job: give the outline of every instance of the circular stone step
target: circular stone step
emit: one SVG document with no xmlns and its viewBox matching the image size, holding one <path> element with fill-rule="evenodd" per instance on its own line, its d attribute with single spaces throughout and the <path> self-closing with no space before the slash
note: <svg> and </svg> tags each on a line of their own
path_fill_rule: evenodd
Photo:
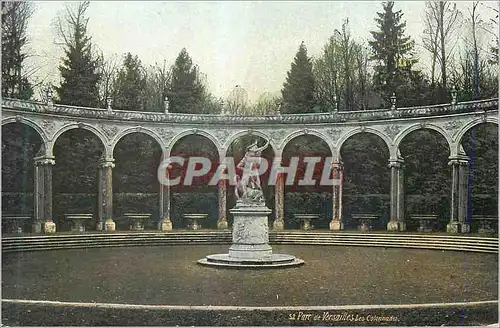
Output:
<svg viewBox="0 0 500 328">
<path fill-rule="evenodd" d="M 248 259 L 248 260 L 231 257 L 227 254 L 212 254 L 214 255 L 209 255 L 205 258 L 198 261 L 199 264 L 209 266 L 236 268 L 278 268 L 298 266 L 304 264 L 304 261 L 288 254 L 272 254 L 270 258 L 264 259 Z"/>
</svg>

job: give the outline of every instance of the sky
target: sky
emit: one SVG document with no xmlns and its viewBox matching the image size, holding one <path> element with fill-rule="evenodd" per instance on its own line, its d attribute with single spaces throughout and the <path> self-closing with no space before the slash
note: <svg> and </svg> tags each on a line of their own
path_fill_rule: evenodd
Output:
<svg viewBox="0 0 500 328">
<path fill-rule="evenodd" d="M 214 96 L 226 98 L 236 85 L 240 85 L 247 91 L 249 100 L 254 101 L 264 92 L 279 94 L 291 64 L 301 42 L 307 46 L 309 56 L 320 56 L 323 47 L 336 28 L 341 29 L 343 19 L 349 18 L 352 36 L 357 40 L 366 42 L 370 37 L 370 30 L 376 30 L 375 15 L 382 10 L 381 1 L 352 2 L 332 1 L 325 2 L 277 1 L 192 1 L 188 2 L 174 1 L 163 2 L 143 1 L 92 1 L 87 12 L 89 34 L 93 41 L 102 51 L 105 57 L 120 56 L 128 52 L 138 56 L 145 65 L 166 62 L 168 66 L 172 65 L 182 48 L 186 48 L 194 62 L 206 76 L 206 84 Z M 35 1 L 35 10 L 28 27 L 30 42 L 27 50 L 32 56 L 27 63 L 29 67 L 39 67 L 35 77 L 46 82 L 58 84 L 59 80 L 58 66 L 63 53 L 58 41 L 55 25 L 56 17 L 64 12 L 65 5 L 76 3 L 49 1 Z M 425 1 L 396 1 L 394 9 L 403 11 L 407 26 L 406 33 L 414 38 L 418 46 L 421 42 Z M 486 2 L 481 7 L 481 14 L 486 20 L 495 15 L 485 5 L 498 8 L 498 3 Z M 466 14 L 472 2 L 457 2 L 457 7 Z M 421 60 L 424 69 L 426 59 Z"/>
</svg>

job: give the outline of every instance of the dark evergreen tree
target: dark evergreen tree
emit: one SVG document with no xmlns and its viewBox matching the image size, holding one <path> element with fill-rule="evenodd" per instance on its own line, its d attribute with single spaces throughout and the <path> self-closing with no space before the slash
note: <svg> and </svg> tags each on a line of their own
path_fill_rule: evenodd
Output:
<svg viewBox="0 0 500 328">
<path fill-rule="evenodd" d="M 33 89 L 26 76 L 23 72 L 23 61 L 28 57 L 24 49 L 27 42 L 27 27 L 29 19 L 33 12 L 33 6 L 31 2 L 25 1 L 7 2 L 2 0 L 1 4 L 2 14 L 2 96 L 7 97 L 25 99 L 29 99 L 33 94 Z"/>
<path fill-rule="evenodd" d="M 287 78 L 282 90 L 283 104 L 281 111 L 283 113 L 303 113 L 314 112 L 316 108 L 314 108 L 314 78 L 312 68 L 312 61 L 307 55 L 307 50 L 304 42 L 302 42 L 292 64 L 290 70 L 287 74 Z"/>
<path fill-rule="evenodd" d="M 59 33 L 64 40 L 65 54 L 66 56 L 59 68 L 62 79 L 60 87 L 56 87 L 60 102 L 63 104 L 79 106 L 97 107 L 99 103 L 99 92 L 98 83 L 100 79 L 99 67 L 100 61 L 98 57 L 94 54 L 91 39 L 87 34 L 87 25 L 89 19 L 85 17 L 85 13 L 89 6 L 89 2 L 84 2 L 79 4 L 76 10 L 67 8 L 66 16 L 59 19 Z"/>
<path fill-rule="evenodd" d="M 178 56 L 172 69 L 172 79 L 170 91 L 168 95 L 170 106 L 170 110 L 173 112 L 188 113 L 199 113 L 203 112 L 203 107 L 202 105 L 205 94 L 205 89 L 199 78 L 199 74 L 198 67 L 194 65 L 186 49 L 184 47 Z"/>
<path fill-rule="evenodd" d="M 414 70 L 414 65 L 417 61 L 413 56 L 414 41 L 410 37 L 405 35 L 406 22 L 402 21 L 403 14 L 401 10 L 397 11 L 393 11 L 394 1 L 383 2 L 383 13 L 377 13 L 376 21 L 379 29 L 378 31 L 371 31 L 374 40 L 369 42 L 373 52 L 371 59 L 377 61 L 377 65 L 375 66 L 374 83 L 375 88 L 386 101 L 389 101 L 392 93 L 396 93 L 398 99 L 398 106 L 422 105 L 421 98 L 422 92 L 426 93 L 428 89 L 426 80 L 422 73 Z M 417 97 L 414 93 L 418 93 Z"/>
<path fill-rule="evenodd" d="M 143 99 L 146 83 L 144 71 L 141 62 L 137 56 L 133 56 L 129 53 L 127 53 L 124 59 L 122 67 L 118 74 L 114 87 L 115 93 L 113 99 L 113 107 L 119 109 L 134 110 L 138 111 L 143 109 Z"/>
</svg>

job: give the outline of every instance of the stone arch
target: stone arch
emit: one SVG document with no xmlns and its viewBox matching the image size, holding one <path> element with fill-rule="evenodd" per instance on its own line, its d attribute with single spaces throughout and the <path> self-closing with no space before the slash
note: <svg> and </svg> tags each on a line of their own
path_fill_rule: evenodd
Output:
<svg viewBox="0 0 500 328">
<path fill-rule="evenodd" d="M 450 155 L 452 155 L 453 150 L 453 144 L 451 139 L 448 133 L 447 133 L 440 127 L 436 125 L 428 123 L 424 125 L 423 125 L 419 123 L 415 123 L 404 130 L 396 137 L 394 144 L 396 150 L 399 150 L 399 147 L 403 139 L 412 132 L 413 132 L 420 129 L 428 129 L 433 130 L 440 134 L 443 138 L 444 137 L 447 143 L 450 150 Z"/>
<path fill-rule="evenodd" d="M 113 156 L 114 150 L 119 141 L 124 137 L 130 134 L 135 133 L 140 133 L 145 134 L 153 138 L 157 142 L 160 147 L 162 151 L 162 155 L 165 156 L 167 152 L 166 147 L 161 138 L 154 130 L 138 126 L 134 127 L 128 128 L 122 131 L 115 136 L 110 145 L 110 151 L 109 156 Z"/>
<path fill-rule="evenodd" d="M 345 142 L 351 137 L 357 134 L 362 133 L 370 133 L 375 135 L 379 137 L 383 140 L 387 147 L 389 154 L 390 158 L 397 158 L 397 147 L 395 147 L 390 138 L 384 133 L 379 130 L 373 128 L 365 127 L 357 127 L 351 130 L 350 130 L 340 138 L 337 142 L 335 146 L 336 152 L 334 153 L 332 152 L 333 155 L 340 157 L 340 152 L 341 148 Z M 336 159 L 340 159 L 335 157 L 334 157 Z"/>
<path fill-rule="evenodd" d="M 28 118 L 20 117 L 22 116 L 18 116 L 16 117 L 10 117 L 3 119 L 2 120 L 2 126 L 12 123 L 21 123 L 31 127 L 32 128 L 37 132 L 40 137 L 42 141 L 42 147 L 44 147 L 46 151 L 50 151 L 50 156 L 52 153 L 52 148 L 48 146 L 50 143 L 48 137 L 41 127 L 34 121 Z"/>
<path fill-rule="evenodd" d="M 328 137 L 324 134 L 323 133 L 316 130 L 304 129 L 296 131 L 295 131 L 287 135 L 283 141 L 280 145 L 279 152 L 281 156 L 282 152 L 288 143 L 295 138 L 304 135 L 313 135 L 319 138 L 325 142 L 328 146 L 333 157 L 335 157 L 336 151 L 337 153 L 336 148 L 332 147 L 332 143 L 329 137 Z"/>
<path fill-rule="evenodd" d="M 53 153 L 54 147 L 57 140 L 64 132 L 74 129 L 81 128 L 89 131 L 98 137 L 102 144 L 105 152 L 105 156 L 108 157 L 110 153 L 110 148 L 107 139 L 101 131 L 94 126 L 90 124 L 84 123 L 78 123 L 74 122 L 65 125 L 56 131 L 52 140 L 49 150 L 50 155 L 54 154 Z"/>
<path fill-rule="evenodd" d="M 460 154 L 463 150 L 461 146 L 461 141 L 464 135 L 473 127 L 482 123 L 492 123 L 497 125 L 498 127 L 499 122 L 497 121 L 499 121 L 497 117 L 489 117 L 483 118 L 485 117 L 481 118 L 477 118 L 467 123 L 460 129 L 456 135 L 456 137 L 453 141 L 453 143 L 451 147 L 450 145 L 450 149 L 452 149 L 452 152 L 456 152 L 456 154 Z"/>
<path fill-rule="evenodd" d="M 191 129 L 185 130 L 179 133 L 172 138 L 167 148 L 166 155 L 166 157 L 170 156 L 171 151 L 174 146 L 176 143 L 178 141 L 184 137 L 190 135 L 200 135 L 205 137 L 210 141 L 211 141 L 216 148 L 218 152 L 219 158 L 220 158 L 221 151 L 221 147 L 219 142 L 218 141 L 213 135 L 206 131 L 195 128 Z"/>
<path fill-rule="evenodd" d="M 249 129 L 248 130 L 244 130 L 240 131 L 235 134 L 234 134 L 226 141 L 222 147 L 223 147 L 222 152 L 223 155 L 221 157 L 227 156 L 227 154 L 228 150 L 232 143 L 240 137 L 250 134 L 254 136 L 256 136 L 269 140 L 270 144 L 270 145 L 275 153 L 276 155 L 278 151 L 278 149 L 274 142 L 269 136 L 262 132 Z"/>
</svg>

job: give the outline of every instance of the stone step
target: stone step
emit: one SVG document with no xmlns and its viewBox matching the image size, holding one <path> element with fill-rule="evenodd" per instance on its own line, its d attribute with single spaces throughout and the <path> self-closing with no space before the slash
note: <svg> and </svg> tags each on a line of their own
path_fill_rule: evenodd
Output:
<svg viewBox="0 0 500 328">
<path fill-rule="evenodd" d="M 104 234 L 74 235 L 52 235 L 36 236 L 4 237 L 3 242 L 25 241 L 29 242 L 38 240 L 42 241 L 51 240 L 71 240 L 78 239 L 109 240 L 120 238 L 166 238 L 170 239 L 197 238 L 216 238 L 221 237 L 228 238 L 232 237 L 230 233 L 208 234 L 204 233 L 190 234 L 180 234 L 165 233 L 161 234 Z M 355 238 L 362 238 L 365 240 L 423 240 L 428 241 L 445 240 L 468 241 L 476 241 L 484 243 L 498 243 L 498 239 L 493 238 L 473 237 L 449 236 L 425 236 L 417 236 L 409 235 L 405 236 L 389 235 L 351 234 L 352 235 L 330 234 L 323 235 L 317 234 L 300 234 L 292 235 L 270 234 L 270 239 L 279 240 L 290 240 L 298 238 L 317 239 L 341 239 L 343 240 Z"/>
<path fill-rule="evenodd" d="M 44 244 L 48 243 L 63 244 L 68 242 L 89 243 L 95 242 L 98 243 L 105 243 L 123 241 L 165 241 L 194 243 L 203 241 L 214 242 L 229 242 L 232 240 L 230 236 L 224 237 L 202 236 L 194 237 L 137 237 L 133 238 L 129 237 L 112 238 L 106 239 L 81 238 L 63 239 L 56 238 L 43 240 L 18 240 L 14 241 L 2 240 L 2 247 L 29 244 Z M 270 243 L 279 243 L 298 242 L 302 243 L 323 242 L 343 242 L 347 243 L 356 242 L 368 242 L 375 243 L 379 242 L 396 244 L 412 242 L 413 243 L 439 244 L 454 243 L 461 245 L 483 245 L 491 247 L 498 248 L 498 242 L 475 240 L 455 240 L 451 239 L 435 240 L 416 239 L 412 238 L 404 239 L 374 239 L 361 237 L 343 238 L 303 238 L 299 237 L 295 238 L 274 238 L 270 237 Z"/>
<path fill-rule="evenodd" d="M 70 248 L 101 247 L 124 245 L 128 246 L 139 245 L 212 244 L 226 244 L 231 242 L 231 231 L 213 231 L 135 232 L 91 233 L 76 234 L 15 236 L 6 237 L 2 238 L 2 250 L 4 251 Z M 310 245 L 328 245 L 402 247 L 437 249 L 453 248 L 458 250 L 487 251 L 498 252 L 498 239 L 487 237 L 473 236 L 385 233 L 326 232 L 277 231 L 270 231 L 270 243 Z"/>
<path fill-rule="evenodd" d="M 327 241 L 325 242 L 288 242 L 285 244 L 329 246 L 358 246 L 389 247 L 433 249 L 470 251 L 498 253 L 498 247 L 490 247 L 472 246 L 457 244 L 444 244 L 438 245 L 434 244 L 402 243 L 383 243 L 361 242 L 338 242 Z M 193 244 L 188 241 L 183 242 L 166 240 L 158 241 L 142 240 L 144 241 L 119 241 L 111 243 L 84 243 L 80 242 L 59 244 L 22 245 L 11 247 L 4 247 L 4 251 L 42 250 L 49 249 L 84 248 L 114 247 L 125 246 L 142 246 L 179 245 L 186 245 Z M 198 244 L 215 244 L 211 240 L 207 240 L 196 243 Z M 225 241 L 215 243 L 216 244 L 231 244 Z"/>
<path fill-rule="evenodd" d="M 317 243 L 307 244 L 307 245 L 322 246 L 347 246 L 374 247 L 397 248 L 426 249 L 457 251 L 467 251 L 491 253 L 498 253 L 498 249 L 480 248 L 474 248 L 455 246 L 437 246 L 425 245 L 385 244 L 355 243 L 351 243 L 347 244 L 343 243 L 335 244 Z M 13 249 L 7 249 L 3 251 L 39 251 L 46 250 L 69 249 L 97 248 L 110 247 L 122 247 L 145 246 L 143 245 L 152 246 L 171 246 L 180 245 L 179 243 L 157 242 L 149 243 L 142 244 L 120 243 L 108 244 L 102 245 L 98 244 L 80 245 L 82 244 L 70 245 L 58 245 L 48 246 L 46 245 L 38 247 L 27 246 L 23 247 L 17 247 Z M 199 243 L 202 244 L 212 244 L 209 242 L 205 243 Z"/>
<path fill-rule="evenodd" d="M 47 240 L 51 239 L 66 240 L 81 238 L 86 238 L 108 240 L 118 238 L 125 238 L 140 237 L 149 238 L 154 237 L 179 238 L 220 237 L 218 236 L 231 237 L 230 232 L 204 233 L 193 233 L 189 234 L 183 233 L 138 233 L 116 234 L 115 233 L 66 235 L 50 235 L 28 236 L 3 237 L 3 241 L 22 241 Z M 289 234 L 282 234 L 270 233 L 270 239 L 277 239 L 310 238 L 326 238 L 347 239 L 355 237 L 360 237 L 366 239 L 389 239 L 393 240 L 404 239 L 427 240 L 431 241 L 436 240 L 450 240 L 465 241 L 476 240 L 482 242 L 498 243 L 498 239 L 485 237 L 448 236 L 424 235 L 393 235 L 389 234 L 385 235 L 373 234 L 338 234 L 334 233 L 326 234 L 315 233 Z"/>
</svg>

